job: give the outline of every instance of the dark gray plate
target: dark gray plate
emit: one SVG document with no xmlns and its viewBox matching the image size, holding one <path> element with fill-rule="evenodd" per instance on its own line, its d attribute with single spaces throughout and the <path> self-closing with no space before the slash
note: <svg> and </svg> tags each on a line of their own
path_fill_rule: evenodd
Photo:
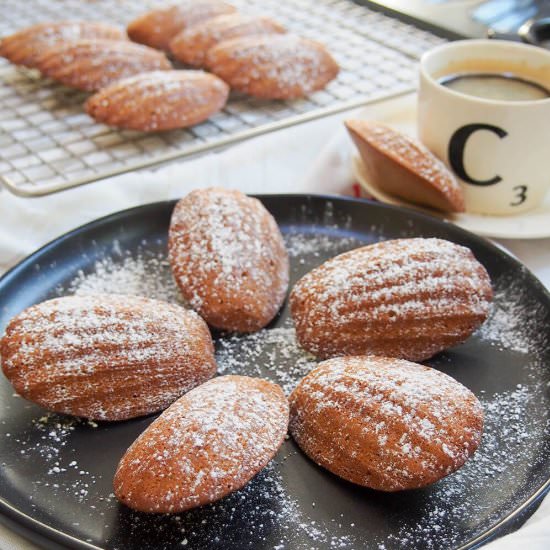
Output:
<svg viewBox="0 0 550 550">
<path fill-rule="evenodd" d="M 486 434 L 476 457 L 457 473 L 428 488 L 394 494 L 379 493 L 344 482 L 310 462 L 289 439 L 272 464 L 243 490 L 214 505 L 177 516 L 150 516 L 134 513 L 118 504 L 111 495 L 113 471 L 126 448 L 154 417 L 119 423 L 97 425 L 51 414 L 15 396 L 7 380 L 0 375 L 0 508 L 6 522 L 48 547 L 141 549 L 148 548 L 403 548 L 432 548 L 471 547 L 505 530 L 527 512 L 549 486 L 550 444 L 548 425 L 550 370 L 550 296 L 543 286 L 518 262 L 488 242 L 454 226 L 410 211 L 352 199 L 292 195 L 260 197 L 279 223 L 291 249 L 291 282 L 329 257 L 360 244 L 407 236 L 438 236 L 468 246 L 489 271 L 496 291 L 495 306 L 487 324 L 464 344 L 435 357 L 429 364 L 450 374 L 473 390 L 482 400 L 486 413 Z M 30 305 L 71 291 L 91 273 L 103 269 L 112 274 L 120 265 L 137 257 L 145 260 L 148 283 L 172 284 L 164 258 L 169 220 L 174 202 L 163 202 L 124 211 L 88 224 L 52 242 L 16 266 L 0 280 L 0 332 L 11 317 Z M 270 334 L 238 339 L 216 336 L 221 370 L 269 376 L 289 388 L 310 364 L 302 352 L 290 343 L 291 327 L 286 306 L 269 328 Z M 132 286 L 110 275 L 111 291 L 132 291 Z"/>
</svg>

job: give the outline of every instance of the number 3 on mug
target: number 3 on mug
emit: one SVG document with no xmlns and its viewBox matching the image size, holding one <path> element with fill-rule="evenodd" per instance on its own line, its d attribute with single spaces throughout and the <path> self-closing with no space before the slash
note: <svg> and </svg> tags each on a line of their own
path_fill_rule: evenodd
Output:
<svg viewBox="0 0 550 550">
<path fill-rule="evenodd" d="M 513 190 L 516 192 L 514 201 L 510 203 L 510 206 L 518 206 L 524 203 L 527 198 L 527 187 L 528 186 L 524 185 L 513 186 Z"/>
</svg>

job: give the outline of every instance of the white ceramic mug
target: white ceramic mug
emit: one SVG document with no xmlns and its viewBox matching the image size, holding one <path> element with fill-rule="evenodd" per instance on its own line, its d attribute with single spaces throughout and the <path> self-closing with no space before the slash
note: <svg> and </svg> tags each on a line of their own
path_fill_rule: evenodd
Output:
<svg viewBox="0 0 550 550">
<path fill-rule="evenodd" d="M 507 41 L 489 40 L 463 40 L 442 45 L 422 55 L 420 66 L 420 83 L 418 99 L 418 131 L 420 140 L 450 167 L 463 186 L 467 211 L 495 215 L 508 215 L 528 210 L 540 204 L 550 187 L 550 98 L 528 101 L 504 101 L 481 98 L 454 91 L 438 82 L 445 75 L 468 73 L 511 73 L 537 83 L 550 90 L 550 52 L 541 48 Z"/>
</svg>

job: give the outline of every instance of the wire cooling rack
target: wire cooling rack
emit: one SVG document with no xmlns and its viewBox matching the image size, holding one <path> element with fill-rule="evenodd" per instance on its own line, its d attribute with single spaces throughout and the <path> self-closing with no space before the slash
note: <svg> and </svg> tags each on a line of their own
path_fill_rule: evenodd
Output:
<svg viewBox="0 0 550 550">
<path fill-rule="evenodd" d="M 17 68 L 0 59 L 0 77 L 4 83 L 0 90 L 0 173 L 4 187 L 19 196 L 41 196 L 125 172 L 182 157 L 193 155 L 263 133 L 355 107 L 370 102 L 410 91 L 414 88 L 416 63 L 421 52 L 444 40 L 427 32 L 346 0 L 237 0 L 231 2 L 244 12 L 274 16 L 291 31 L 323 42 L 341 66 L 341 73 L 328 87 L 303 99 L 291 101 L 266 101 L 233 94 L 225 109 L 205 122 L 191 128 L 154 134 L 116 130 L 95 122 L 81 108 L 88 95 L 41 78 L 36 71 Z M 35 23 L 69 18 L 110 21 L 125 25 L 136 16 L 160 4 L 150 0 L 3 0 L 0 4 L 0 37 Z"/>
</svg>

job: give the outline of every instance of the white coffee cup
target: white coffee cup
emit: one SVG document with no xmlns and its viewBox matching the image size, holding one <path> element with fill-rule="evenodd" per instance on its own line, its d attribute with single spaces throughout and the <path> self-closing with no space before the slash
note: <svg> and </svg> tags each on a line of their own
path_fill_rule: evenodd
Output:
<svg viewBox="0 0 550 550">
<path fill-rule="evenodd" d="M 463 40 L 442 45 L 424 54 L 420 63 L 420 82 L 418 98 L 418 131 L 420 140 L 450 167 L 461 183 L 464 191 L 466 211 L 485 214 L 506 215 L 523 212 L 540 204 L 550 187 L 550 98 L 534 100 L 512 101 L 487 99 L 455 91 L 441 84 L 439 80 L 447 75 L 469 73 L 510 73 L 536 83 L 550 90 L 550 52 L 534 46 L 499 40 Z"/>
</svg>

